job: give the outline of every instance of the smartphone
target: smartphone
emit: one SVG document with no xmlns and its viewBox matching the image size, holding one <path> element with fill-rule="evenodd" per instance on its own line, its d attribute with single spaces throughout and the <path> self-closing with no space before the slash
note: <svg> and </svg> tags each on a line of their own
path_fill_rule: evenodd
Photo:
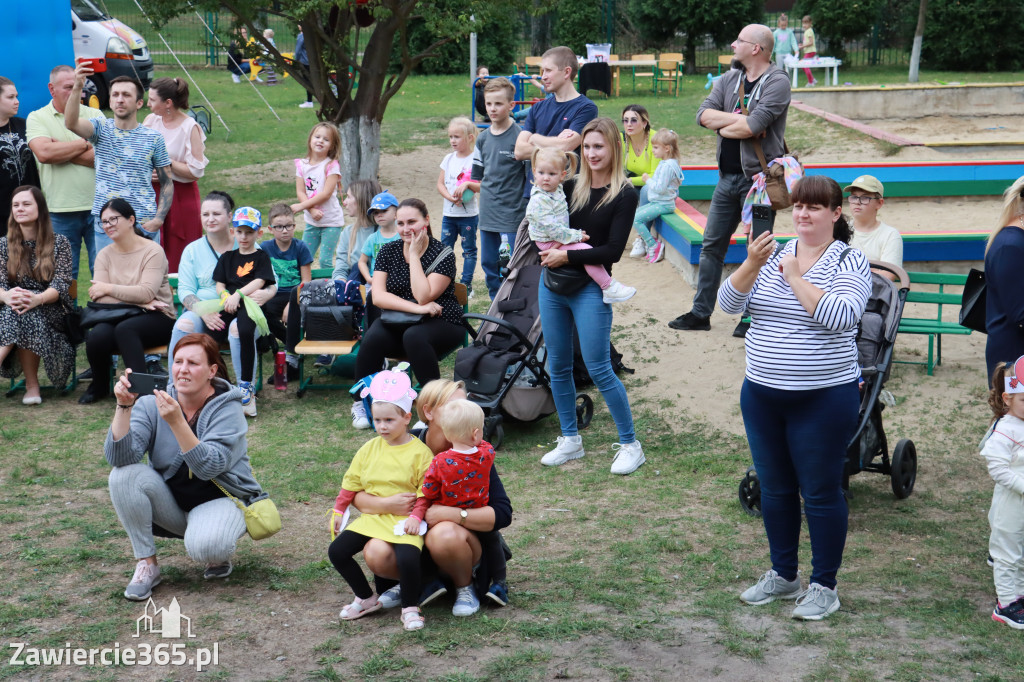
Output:
<svg viewBox="0 0 1024 682">
<path fill-rule="evenodd" d="M 770 205 L 762 204 L 752 204 L 752 222 L 750 236 L 750 241 L 752 242 L 765 232 L 772 233 L 773 229 L 773 219 Z"/>
<path fill-rule="evenodd" d="M 130 392 L 139 395 L 148 395 L 153 393 L 157 390 L 166 391 L 168 379 L 168 376 L 139 373 L 132 373 L 128 375 L 130 387 L 129 388 Z"/>
<path fill-rule="evenodd" d="M 78 63 L 88 64 L 93 73 L 103 73 L 108 69 L 104 58 L 79 58 Z"/>
</svg>

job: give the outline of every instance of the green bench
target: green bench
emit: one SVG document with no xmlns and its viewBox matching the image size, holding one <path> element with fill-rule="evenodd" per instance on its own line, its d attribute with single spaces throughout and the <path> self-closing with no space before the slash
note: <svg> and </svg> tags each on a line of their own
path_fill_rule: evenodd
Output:
<svg viewBox="0 0 1024 682">
<path fill-rule="evenodd" d="M 928 357 L 926 362 L 908 361 L 894 361 L 906 364 L 918 364 L 925 365 L 929 376 L 933 375 L 935 366 L 941 364 L 941 342 L 943 334 L 969 335 L 972 331 L 956 322 L 943 320 L 943 306 L 951 306 L 958 312 L 962 302 L 962 289 L 967 280 L 967 274 L 956 274 L 913 272 L 908 272 L 911 288 L 907 295 L 906 302 L 934 306 L 934 315 L 930 317 L 909 317 L 905 314 L 901 319 L 898 329 L 898 334 L 928 334 Z M 914 291 L 913 284 L 937 285 L 939 291 Z M 958 290 L 951 292 L 948 289 L 954 287 Z"/>
</svg>

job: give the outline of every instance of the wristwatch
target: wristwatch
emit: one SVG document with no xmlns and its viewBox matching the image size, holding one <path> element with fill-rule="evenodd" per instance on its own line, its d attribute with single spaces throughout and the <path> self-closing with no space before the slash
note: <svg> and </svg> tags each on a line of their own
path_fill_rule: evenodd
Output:
<svg viewBox="0 0 1024 682">
<path fill-rule="evenodd" d="M 468 511 L 464 509 L 460 511 L 460 517 L 459 524 L 464 526 L 466 519 L 467 521 L 468 515 Z"/>
</svg>

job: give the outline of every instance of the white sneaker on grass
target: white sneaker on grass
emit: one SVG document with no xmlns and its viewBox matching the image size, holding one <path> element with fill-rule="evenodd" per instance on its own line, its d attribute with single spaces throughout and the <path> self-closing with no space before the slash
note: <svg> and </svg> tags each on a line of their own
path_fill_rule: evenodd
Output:
<svg viewBox="0 0 1024 682">
<path fill-rule="evenodd" d="M 628 257 L 635 258 L 639 258 L 647 255 L 647 248 L 643 238 L 637 237 L 634 241 Z"/>
<path fill-rule="evenodd" d="M 135 601 L 141 601 L 150 597 L 152 593 L 152 589 L 161 583 L 160 571 L 158 564 L 149 564 L 143 559 L 137 563 L 133 577 L 126 589 L 124 595 L 127 599 Z"/>
<path fill-rule="evenodd" d="M 480 607 L 480 603 L 475 593 L 473 586 L 470 585 L 462 588 L 457 588 L 457 593 L 454 605 L 452 611 L 453 616 L 462 617 L 470 616 L 476 613 Z"/>
<path fill-rule="evenodd" d="M 574 436 L 558 436 L 556 448 L 550 451 L 543 456 L 541 460 L 542 464 L 548 466 L 558 466 L 564 464 L 569 461 L 583 457 L 585 453 L 582 444 L 582 439 L 580 435 Z"/>
<path fill-rule="evenodd" d="M 799 575 L 792 581 L 783 580 L 775 570 L 769 570 L 760 577 L 756 584 L 747 589 L 740 595 L 740 599 L 749 605 L 761 605 L 769 603 L 777 599 L 795 599 L 802 593 Z"/>
<path fill-rule="evenodd" d="M 382 606 L 383 609 L 389 609 L 401 605 L 400 586 L 396 585 L 380 594 L 378 597 L 378 601 Z"/>
<path fill-rule="evenodd" d="M 246 416 L 251 417 L 257 416 L 256 400 L 252 382 L 240 382 L 238 387 L 242 393 L 242 400 L 243 412 Z"/>
<path fill-rule="evenodd" d="M 304 102 L 299 104 L 299 108 L 305 108 L 303 109 L 313 108 L 314 104 L 311 102 Z"/>
<path fill-rule="evenodd" d="M 836 590 L 827 588 L 817 583 L 811 583 L 807 591 L 800 595 L 796 602 L 796 606 L 792 613 L 792 617 L 797 619 L 818 621 L 823 619 L 840 608 L 840 602 Z"/>
<path fill-rule="evenodd" d="M 626 444 L 617 443 L 612 446 L 617 452 L 610 469 L 612 474 L 626 475 L 630 474 L 639 468 L 646 460 L 639 441 L 635 440 L 632 443 Z"/>
<path fill-rule="evenodd" d="M 636 289 L 632 287 L 623 284 L 617 280 L 613 279 L 607 288 L 603 289 L 603 302 L 609 304 L 626 301 L 633 297 L 636 293 Z"/>
<path fill-rule="evenodd" d="M 352 422 L 353 428 L 360 430 L 370 429 L 370 423 L 367 417 L 364 406 L 362 401 L 358 401 L 353 403 L 351 410 Z"/>
</svg>

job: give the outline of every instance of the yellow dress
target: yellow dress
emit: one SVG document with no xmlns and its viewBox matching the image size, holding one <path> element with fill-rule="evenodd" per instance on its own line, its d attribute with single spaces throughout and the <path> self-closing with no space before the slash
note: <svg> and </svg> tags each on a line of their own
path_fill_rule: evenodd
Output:
<svg viewBox="0 0 1024 682">
<path fill-rule="evenodd" d="M 433 454 L 423 442 L 413 436 L 408 444 L 392 447 L 379 435 L 362 446 L 356 454 L 343 479 L 342 488 L 351 491 L 361 491 L 379 497 L 386 497 L 400 493 L 415 492 L 418 498 L 423 496 L 421 488 L 427 470 L 433 458 Z M 418 535 L 394 535 L 394 528 L 397 523 L 405 521 L 408 517 L 389 514 L 362 514 L 347 526 L 347 530 L 395 544 L 410 544 L 422 549 L 424 539 Z"/>
</svg>

